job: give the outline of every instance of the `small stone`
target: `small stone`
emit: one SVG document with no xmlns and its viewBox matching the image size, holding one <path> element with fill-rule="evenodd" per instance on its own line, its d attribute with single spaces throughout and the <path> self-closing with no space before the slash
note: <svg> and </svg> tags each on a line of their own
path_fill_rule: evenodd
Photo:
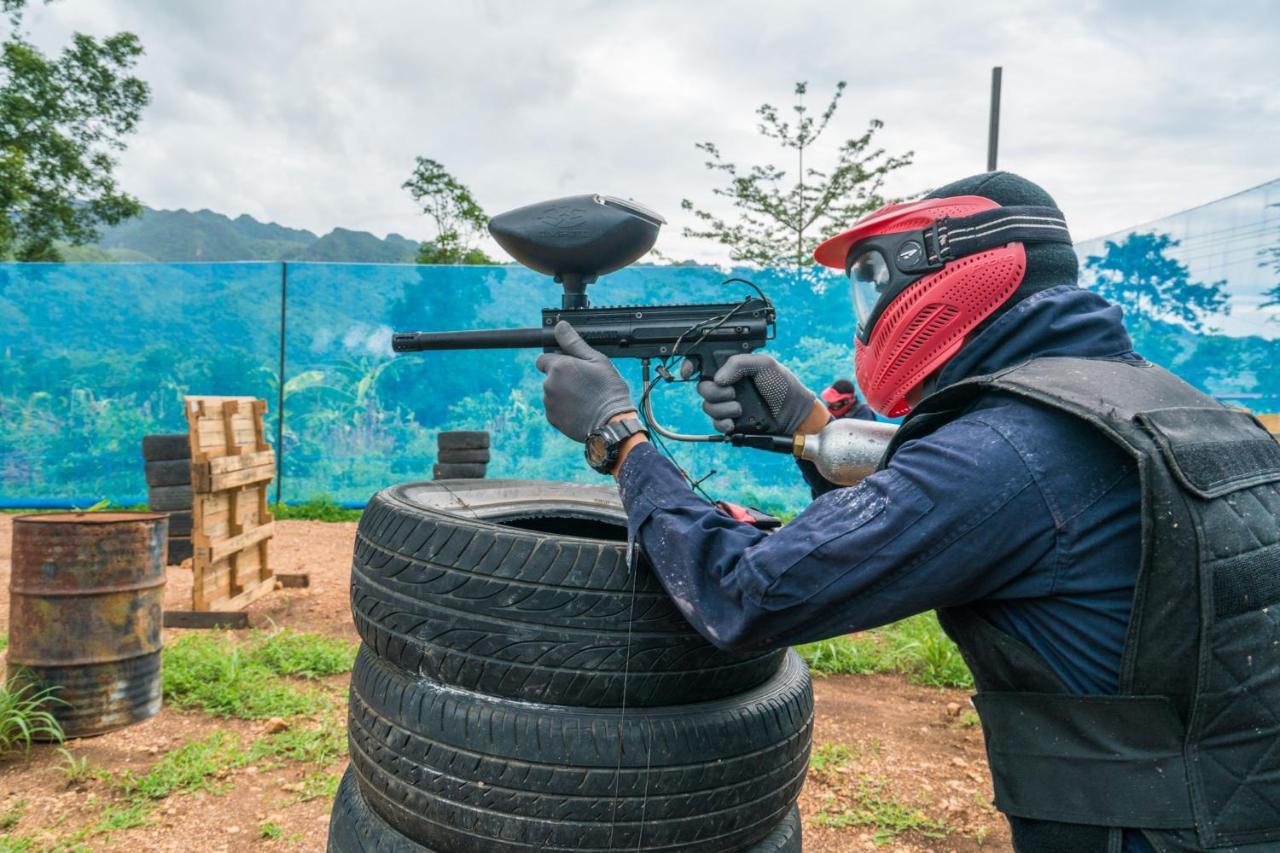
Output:
<svg viewBox="0 0 1280 853">
<path fill-rule="evenodd" d="M 956 702 L 951 702 L 946 705 L 945 711 L 948 716 L 953 717 L 958 717 L 962 711 L 962 706 Z"/>
<path fill-rule="evenodd" d="M 265 724 L 264 729 L 267 734 L 275 734 L 289 730 L 289 725 L 282 717 L 271 717 Z"/>
<path fill-rule="evenodd" d="M 237 834 L 240 832 L 240 828 L 236 826 L 227 826 L 226 830 L 228 834 Z"/>
<path fill-rule="evenodd" d="M 961 758 L 957 756 L 950 759 L 952 765 L 963 768 L 968 766 L 968 762 Z"/>
</svg>

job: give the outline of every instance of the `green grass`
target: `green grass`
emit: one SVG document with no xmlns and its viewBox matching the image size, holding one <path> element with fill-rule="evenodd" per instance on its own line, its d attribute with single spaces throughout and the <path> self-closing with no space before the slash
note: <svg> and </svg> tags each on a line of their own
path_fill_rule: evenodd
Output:
<svg viewBox="0 0 1280 853">
<path fill-rule="evenodd" d="M 26 807 L 26 801 L 22 799 L 18 799 L 11 804 L 3 813 L 0 813 L 0 832 L 8 832 L 14 828 L 21 819 Z"/>
<path fill-rule="evenodd" d="M 303 728 L 289 729 L 256 741 L 249 748 L 246 754 L 248 762 L 254 763 L 268 759 L 284 760 L 321 765 L 329 765 L 347 753 L 347 740 L 344 714 L 331 713 L 322 717 L 319 728 Z"/>
<path fill-rule="evenodd" d="M 5 681 L 0 687 L 0 756 L 20 749 L 28 749 L 35 740 L 62 742 L 63 733 L 60 725 L 49 710 L 51 704 L 60 702 L 54 688 L 42 688 L 20 670 Z"/>
<path fill-rule="evenodd" d="M 881 672 L 894 671 L 881 644 L 873 638 L 850 636 L 840 636 L 830 639 L 801 646 L 796 649 L 809 665 L 812 672 L 817 676 L 840 674 L 862 675 Z"/>
<path fill-rule="evenodd" d="M 90 769 L 87 756 L 75 757 L 67 748 L 59 748 L 58 753 L 63 757 L 63 761 L 54 768 L 62 773 L 68 784 L 80 784 L 86 782 L 96 774 Z"/>
<path fill-rule="evenodd" d="M 26 836 L 0 836 L 0 853 L 92 853 L 91 848 L 78 840 L 66 841 L 50 841 L 46 839 L 36 839 Z"/>
<path fill-rule="evenodd" d="M 228 770 L 243 764 L 246 759 L 237 742 L 227 733 L 218 732 L 201 740 L 195 740 L 167 753 L 141 776 L 125 771 L 113 777 L 113 787 L 123 796 L 134 802 L 163 799 L 177 792 L 187 793 L 202 790 L 218 790 L 213 780 Z"/>
<path fill-rule="evenodd" d="M 834 770 L 844 767 L 852 760 L 853 754 L 850 749 L 842 744 L 826 743 L 816 744 L 811 753 L 809 763 L 810 769 L 820 773 L 829 769 Z"/>
<path fill-rule="evenodd" d="M 941 629 L 934 614 L 930 612 L 913 616 L 899 622 L 859 634 L 839 637 L 798 647 L 798 651 L 816 675 L 894 672 L 905 674 L 912 683 L 930 686 L 973 688 L 972 677 L 957 648 Z"/>
<path fill-rule="evenodd" d="M 812 825 L 832 828 L 867 827 L 873 829 L 873 842 L 878 846 L 888 843 L 898 835 L 911 831 L 933 838 L 942 837 L 949 830 L 945 823 L 932 819 L 917 807 L 902 802 L 894 797 L 883 780 L 860 774 L 845 776 L 856 756 L 847 746 L 837 743 L 818 743 L 810 754 L 810 769 L 816 773 L 820 782 L 840 786 L 832 792 L 811 820 Z M 842 776 L 856 781 L 857 787 L 851 790 L 845 787 Z"/>
<path fill-rule="evenodd" d="M 79 830 L 67 841 L 54 848 L 60 851 L 81 850 L 83 840 L 149 824 L 157 802 L 172 796 L 205 791 L 221 795 L 228 786 L 221 781 L 234 770 L 253 765 L 272 767 L 291 761 L 316 765 L 318 769 L 303 778 L 298 798 L 302 801 L 336 795 L 339 776 L 326 770 L 345 753 L 345 729 L 339 715 L 333 710 L 322 718 L 320 727 L 299 727 L 262 738 L 245 747 L 233 734 L 218 731 L 204 738 L 192 740 L 168 752 L 142 774 L 130 770 L 114 773 L 89 771 L 82 760 L 69 759 L 80 775 L 104 779 L 112 797 L 102 808 L 96 822 Z M 28 850 L 49 850 L 47 844 L 26 838 L 0 837 L 0 853 L 24 853 Z M 14 825 L 21 816 L 20 810 L 9 825 Z"/>
<path fill-rule="evenodd" d="M 312 765 L 316 770 L 302 779 L 299 800 L 334 796 L 339 778 L 327 769 L 347 752 L 341 697 L 331 688 L 314 684 L 317 679 L 350 671 L 357 650 L 354 643 L 317 634 L 281 631 L 253 631 L 241 637 L 231 633 L 184 633 L 164 649 L 164 686 L 166 702 L 178 708 L 201 710 L 219 716 L 246 719 L 289 718 L 286 729 L 243 745 L 232 733 L 220 732 L 188 742 L 164 755 L 144 772 L 106 773 L 90 769 L 86 760 L 66 753 L 60 769 L 69 780 L 105 779 L 113 799 L 97 822 L 78 831 L 72 840 L 77 842 L 148 823 L 156 802 L 174 795 L 206 791 L 216 794 L 224 792 L 223 779 L 234 770 L 255 764 L 267 769 L 294 762 Z M 263 838 L 280 838 L 270 834 L 263 824 Z M 12 846 L 13 851 L 44 848 Z"/>
<path fill-rule="evenodd" d="M 305 802 L 316 799 L 332 800 L 336 795 L 341 778 L 340 774 L 318 771 L 305 777 L 302 781 L 302 788 L 297 797 L 297 802 Z"/>
<path fill-rule="evenodd" d="M 349 509 L 341 507 L 329 497 L 321 496 L 300 504 L 273 504 L 270 509 L 277 520 L 310 520 L 326 522 L 343 522 L 358 521 L 363 513 L 363 509 Z"/>
<path fill-rule="evenodd" d="M 123 830 L 149 825 L 156 802 L 176 794 L 200 791 L 221 792 L 224 788 L 215 782 L 231 769 L 247 764 L 246 755 L 232 736 L 223 732 L 217 732 L 205 738 L 190 741 L 164 755 L 145 772 L 140 775 L 131 770 L 115 773 L 94 774 L 106 779 L 116 800 L 103 806 L 98 820 L 75 834 L 72 840 L 77 842 Z"/>
<path fill-rule="evenodd" d="M 152 804 L 142 801 L 123 802 L 103 805 L 95 822 L 82 828 L 70 837 L 62 840 L 53 840 L 44 835 L 39 837 L 6 835 L 0 837 L 0 853 L 89 853 L 93 849 L 84 840 L 98 836 L 109 837 L 111 833 L 137 827 L 149 825 Z M 96 802 L 90 797 L 89 805 Z"/>
<path fill-rule="evenodd" d="M 111 805 L 104 807 L 98 821 L 81 834 L 81 838 L 104 835 L 137 827 L 146 826 L 150 823 L 151 803 L 135 801 L 121 805 Z"/>
<path fill-rule="evenodd" d="M 354 661 L 356 646 L 347 641 L 310 633 L 255 631 L 242 641 L 231 634 L 187 634 L 168 644 L 164 651 L 164 689 L 166 701 L 180 709 L 198 709 L 220 716 L 254 720 L 316 713 L 332 702 L 328 693 L 297 682 L 302 679 L 313 679 L 349 671 Z"/>
<path fill-rule="evenodd" d="M 130 800 L 160 800 L 175 794 L 201 791 L 222 792 L 223 786 L 217 781 L 233 770 L 252 765 L 268 768 L 283 765 L 284 760 L 326 767 L 340 759 L 346 752 L 345 725 L 334 713 L 317 728 L 291 729 L 253 741 L 246 748 L 230 733 L 216 732 L 202 739 L 193 740 L 167 753 L 140 777 L 130 771 L 112 775 L 112 786 L 118 794 Z"/>
<path fill-rule="evenodd" d="M 276 675 L 314 679 L 351 671 L 357 647 L 349 642 L 317 634 L 288 631 L 279 631 L 273 633 L 252 635 L 246 645 L 248 657 L 253 665 L 261 665 Z"/>
<path fill-rule="evenodd" d="M 852 793 L 852 802 L 840 809 L 831 802 L 824 804 L 811 819 L 812 825 L 831 828 L 866 827 L 873 831 L 873 842 L 877 847 L 889 843 L 900 834 L 913 831 L 929 838 L 940 838 L 946 835 L 948 828 L 944 822 L 931 818 L 918 808 L 894 798 L 883 781 L 870 778 L 860 780 L 858 789 Z"/>
<path fill-rule="evenodd" d="M 266 821 L 260 825 L 259 829 L 260 835 L 263 839 L 270 840 L 278 840 L 284 837 L 283 829 L 279 825 L 272 821 Z"/>
</svg>

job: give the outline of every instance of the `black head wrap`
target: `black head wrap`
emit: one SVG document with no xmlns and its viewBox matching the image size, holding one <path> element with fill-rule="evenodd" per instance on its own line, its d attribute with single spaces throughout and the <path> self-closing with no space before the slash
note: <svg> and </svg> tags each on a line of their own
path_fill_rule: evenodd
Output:
<svg viewBox="0 0 1280 853">
<path fill-rule="evenodd" d="M 1027 263 L 1026 274 L 1014 294 L 978 327 L 979 332 L 1020 301 L 1035 293 L 1057 286 L 1078 284 L 1079 262 L 1073 247 L 1064 244 L 1042 243 L 1025 244 Z M 972 176 L 953 182 L 930 193 L 926 198 L 942 198 L 966 195 L 980 196 L 992 200 L 1003 207 L 1021 205 L 1058 207 L 1053 198 L 1039 185 L 1010 172 L 996 171 Z"/>
</svg>

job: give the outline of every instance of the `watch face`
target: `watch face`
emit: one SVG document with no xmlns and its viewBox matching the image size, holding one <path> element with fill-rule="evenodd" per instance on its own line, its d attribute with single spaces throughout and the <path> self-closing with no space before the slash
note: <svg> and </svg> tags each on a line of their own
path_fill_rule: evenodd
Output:
<svg viewBox="0 0 1280 853">
<path fill-rule="evenodd" d="M 590 465 L 598 465 L 602 464 L 606 461 L 608 454 L 608 443 L 604 436 L 599 434 L 594 434 L 589 436 L 586 442 L 585 447 L 586 456 Z"/>
</svg>

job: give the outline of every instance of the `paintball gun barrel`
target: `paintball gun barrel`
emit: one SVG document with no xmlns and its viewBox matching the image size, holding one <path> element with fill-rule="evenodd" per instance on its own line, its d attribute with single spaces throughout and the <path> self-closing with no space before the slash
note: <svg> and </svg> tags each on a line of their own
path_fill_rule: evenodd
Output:
<svg viewBox="0 0 1280 853">
<path fill-rule="evenodd" d="M 762 347 L 772 334 L 774 310 L 765 298 L 751 297 L 737 303 L 561 309 L 543 309 L 541 327 L 474 331 L 400 333 L 393 336 L 393 349 L 398 352 L 430 350 L 532 348 L 556 351 L 553 328 L 561 319 L 570 322 L 587 343 L 610 358 L 641 358 L 664 359 L 677 354 L 697 358 L 751 351 Z"/>
</svg>

